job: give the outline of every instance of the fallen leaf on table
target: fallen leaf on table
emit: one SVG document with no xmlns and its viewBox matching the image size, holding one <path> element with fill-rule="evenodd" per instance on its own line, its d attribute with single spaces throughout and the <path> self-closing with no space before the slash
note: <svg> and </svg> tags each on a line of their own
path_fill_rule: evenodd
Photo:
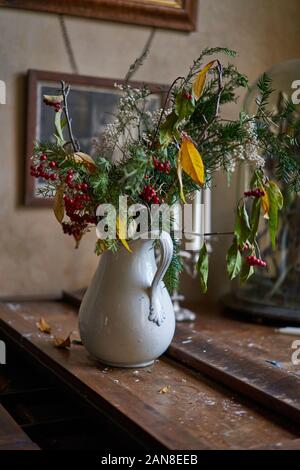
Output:
<svg viewBox="0 0 300 470">
<path fill-rule="evenodd" d="M 51 332 L 51 327 L 42 316 L 39 321 L 39 322 L 36 323 L 37 328 L 42 332 L 48 334 L 52 333 Z"/>
<path fill-rule="evenodd" d="M 56 348 L 65 349 L 69 349 L 71 346 L 71 338 L 70 340 L 71 333 L 66 337 L 68 338 L 64 338 L 54 337 L 53 342 L 53 343 Z"/>
<path fill-rule="evenodd" d="M 161 394 L 165 394 L 169 392 L 171 387 L 169 386 L 170 385 L 166 386 L 159 390 L 160 395 Z"/>
</svg>

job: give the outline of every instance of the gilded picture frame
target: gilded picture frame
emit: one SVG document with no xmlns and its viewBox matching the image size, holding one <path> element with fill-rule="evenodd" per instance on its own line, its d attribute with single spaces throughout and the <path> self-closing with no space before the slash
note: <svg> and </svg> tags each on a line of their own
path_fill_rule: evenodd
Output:
<svg viewBox="0 0 300 470">
<path fill-rule="evenodd" d="M 152 26 L 153 27 L 172 29 L 184 31 L 194 31 L 196 27 L 196 21 L 198 5 L 198 0 L 46 0 L 0 0 L 0 6 L 46 12 L 90 18 Z"/>
</svg>

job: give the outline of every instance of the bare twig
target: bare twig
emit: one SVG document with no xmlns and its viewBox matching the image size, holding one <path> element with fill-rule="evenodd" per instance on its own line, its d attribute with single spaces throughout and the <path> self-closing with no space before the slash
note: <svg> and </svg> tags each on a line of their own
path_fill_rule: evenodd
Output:
<svg viewBox="0 0 300 470">
<path fill-rule="evenodd" d="M 273 287 L 269 293 L 266 296 L 267 299 L 271 299 L 278 291 L 284 282 L 291 270 L 296 266 L 297 262 L 297 261 L 292 264 L 286 267 L 286 270 L 282 272 L 276 281 Z"/>
<path fill-rule="evenodd" d="M 182 80 L 185 78 L 183 77 L 177 77 L 173 82 L 169 88 L 163 108 L 161 112 L 160 117 L 154 132 L 151 143 L 151 146 L 152 148 L 156 140 L 159 130 L 161 124 L 166 110 L 166 108 L 169 102 L 169 99 L 171 92 L 177 81 Z"/>
<path fill-rule="evenodd" d="M 62 79 L 61 84 L 61 88 L 63 97 L 64 111 L 66 119 L 69 135 L 69 136 L 74 152 L 78 152 L 80 149 L 79 143 L 75 139 L 72 131 L 71 120 L 69 114 L 67 99 L 68 95 L 70 91 L 70 86 L 66 86 L 65 82 Z"/>
<path fill-rule="evenodd" d="M 218 117 L 219 115 L 220 103 L 221 95 L 223 91 L 223 69 L 222 64 L 218 61 L 217 60 L 218 79 L 218 94 L 216 104 L 215 117 Z"/>
</svg>

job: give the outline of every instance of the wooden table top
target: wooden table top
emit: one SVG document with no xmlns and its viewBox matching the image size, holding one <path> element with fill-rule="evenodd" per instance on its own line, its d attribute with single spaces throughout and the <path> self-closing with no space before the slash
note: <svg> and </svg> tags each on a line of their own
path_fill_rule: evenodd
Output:
<svg viewBox="0 0 300 470">
<path fill-rule="evenodd" d="M 197 321 L 192 324 L 178 325 L 174 341 L 167 354 L 150 367 L 141 370 L 109 368 L 91 358 L 82 345 L 72 345 L 70 350 L 55 349 L 51 336 L 37 330 L 36 323 L 43 316 L 52 327 L 53 335 L 63 336 L 77 330 L 77 309 L 62 301 L 42 301 L 37 302 L 5 302 L 0 305 L 0 334 L 11 339 L 84 399 L 122 424 L 132 432 L 156 445 L 169 449 L 251 449 L 264 447 L 275 448 L 300 448 L 300 370 L 291 365 L 291 343 L 295 338 L 277 334 L 273 327 L 251 324 L 223 316 L 206 307 L 200 308 Z"/>
</svg>

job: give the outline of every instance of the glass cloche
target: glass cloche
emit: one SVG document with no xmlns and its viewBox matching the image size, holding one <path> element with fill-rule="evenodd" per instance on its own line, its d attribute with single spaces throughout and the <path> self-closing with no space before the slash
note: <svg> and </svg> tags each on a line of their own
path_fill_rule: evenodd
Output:
<svg viewBox="0 0 300 470">
<path fill-rule="evenodd" d="M 284 195 L 284 207 L 279 216 L 279 229 L 276 249 L 272 248 L 267 228 L 267 224 L 262 221 L 259 228 L 259 243 L 261 251 L 261 258 L 267 261 L 268 268 L 264 270 L 259 270 L 243 285 L 234 284 L 234 288 L 231 293 L 224 298 L 225 305 L 237 312 L 246 314 L 257 321 L 264 319 L 275 320 L 291 324 L 300 324 L 300 199 L 299 194 L 291 193 L 285 188 L 281 188 Z M 272 79 L 272 88 L 279 91 L 271 95 L 268 110 L 275 114 L 279 111 L 282 103 L 289 99 L 296 105 L 295 118 L 299 120 L 299 130 L 300 126 L 300 59 L 292 59 L 284 62 L 271 68 L 266 74 Z M 239 196 L 249 189 L 250 183 L 251 168 L 241 164 L 239 171 L 237 192 Z M 250 90 L 245 101 L 245 111 L 250 116 L 255 114 L 256 101 L 259 93 L 255 85 Z M 273 162 L 271 158 L 265 162 L 265 169 L 270 179 L 276 180 L 276 169 Z M 290 132 L 288 122 L 283 122 L 280 128 L 271 129 L 277 134 Z M 293 158 L 300 159 L 300 149 L 296 145 Z"/>
</svg>

